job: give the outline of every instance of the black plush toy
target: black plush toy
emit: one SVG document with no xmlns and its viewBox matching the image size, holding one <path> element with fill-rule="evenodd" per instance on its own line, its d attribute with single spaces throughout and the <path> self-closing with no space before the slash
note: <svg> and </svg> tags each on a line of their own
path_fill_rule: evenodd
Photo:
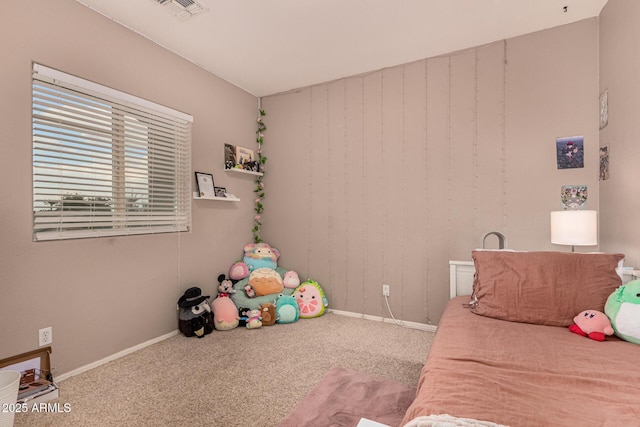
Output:
<svg viewBox="0 0 640 427">
<path fill-rule="evenodd" d="M 207 300 L 210 296 L 203 296 L 200 288 L 196 287 L 191 287 L 178 299 L 179 321 L 179 329 L 186 337 L 197 336 L 199 339 L 212 332 L 214 328 L 212 312 Z"/>
<path fill-rule="evenodd" d="M 239 326 L 246 326 L 246 321 L 248 318 L 248 314 L 251 310 L 251 309 L 243 307 L 238 307 L 239 322 Z"/>
</svg>

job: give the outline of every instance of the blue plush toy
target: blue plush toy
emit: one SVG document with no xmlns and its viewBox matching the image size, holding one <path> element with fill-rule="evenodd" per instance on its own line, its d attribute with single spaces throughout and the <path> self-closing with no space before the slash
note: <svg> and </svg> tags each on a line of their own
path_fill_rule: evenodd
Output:
<svg viewBox="0 0 640 427">
<path fill-rule="evenodd" d="M 276 322 L 284 324 L 287 323 L 293 323 L 299 320 L 299 307 L 294 297 L 290 295 L 286 295 L 280 294 L 280 295 L 276 302 Z"/>
<path fill-rule="evenodd" d="M 277 265 L 277 261 L 280 255 L 278 250 L 265 243 L 259 243 L 255 244 L 248 244 L 243 247 L 244 255 L 243 261 L 246 265 L 249 272 L 259 268 L 263 268 L 276 269 Z"/>
<path fill-rule="evenodd" d="M 605 305 L 605 312 L 611 321 L 614 330 L 617 336 L 625 340 L 633 343 L 640 344 L 640 280 L 635 280 L 621 286 L 610 295 Z"/>
</svg>

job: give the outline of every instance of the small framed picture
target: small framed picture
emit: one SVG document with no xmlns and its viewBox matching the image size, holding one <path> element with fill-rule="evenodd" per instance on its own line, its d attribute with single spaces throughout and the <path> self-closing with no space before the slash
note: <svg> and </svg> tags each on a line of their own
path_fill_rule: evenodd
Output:
<svg viewBox="0 0 640 427">
<path fill-rule="evenodd" d="M 213 178 L 213 175 L 209 173 L 195 172 L 197 188 L 198 189 L 198 193 L 200 197 L 215 197 L 215 190 Z"/>
<path fill-rule="evenodd" d="M 236 158 L 236 147 L 233 145 L 229 144 L 225 144 L 224 146 L 225 168 L 226 169 L 230 169 L 235 168 L 237 163 Z"/>
<path fill-rule="evenodd" d="M 599 163 L 599 180 L 603 181 L 609 179 L 609 144 L 600 146 Z"/>
<path fill-rule="evenodd" d="M 227 197 L 226 190 L 226 188 L 224 187 L 214 187 L 214 191 L 215 197 Z"/>
<path fill-rule="evenodd" d="M 580 168 L 584 168 L 584 136 L 574 136 L 570 137 L 556 138 L 557 169 Z"/>
<path fill-rule="evenodd" d="M 568 210 L 575 210 L 587 208 L 586 207 L 588 196 L 588 187 L 585 185 L 566 185 L 561 187 L 561 200 L 563 209 Z"/>
</svg>

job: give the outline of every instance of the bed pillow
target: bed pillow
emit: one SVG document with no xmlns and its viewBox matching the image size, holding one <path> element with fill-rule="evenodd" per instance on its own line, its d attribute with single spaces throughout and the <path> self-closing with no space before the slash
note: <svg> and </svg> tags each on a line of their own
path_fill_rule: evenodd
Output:
<svg viewBox="0 0 640 427">
<path fill-rule="evenodd" d="M 476 272 L 474 279 L 473 289 L 475 300 L 472 310 L 475 314 L 504 320 L 554 326 L 568 326 L 573 323 L 573 318 L 576 314 L 588 309 L 603 311 L 607 298 L 622 282 L 617 269 L 624 255 L 620 254 L 555 252 L 479 251 L 472 252 Z"/>
</svg>

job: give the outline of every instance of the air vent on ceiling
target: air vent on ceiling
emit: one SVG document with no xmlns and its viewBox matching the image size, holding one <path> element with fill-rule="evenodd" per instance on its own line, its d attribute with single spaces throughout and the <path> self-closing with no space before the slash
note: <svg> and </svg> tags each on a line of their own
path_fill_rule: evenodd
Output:
<svg viewBox="0 0 640 427">
<path fill-rule="evenodd" d="M 195 16 L 203 13 L 209 10 L 199 3 L 194 0 L 156 0 L 157 3 L 163 6 L 167 7 L 167 11 L 182 21 L 188 20 Z"/>
</svg>

